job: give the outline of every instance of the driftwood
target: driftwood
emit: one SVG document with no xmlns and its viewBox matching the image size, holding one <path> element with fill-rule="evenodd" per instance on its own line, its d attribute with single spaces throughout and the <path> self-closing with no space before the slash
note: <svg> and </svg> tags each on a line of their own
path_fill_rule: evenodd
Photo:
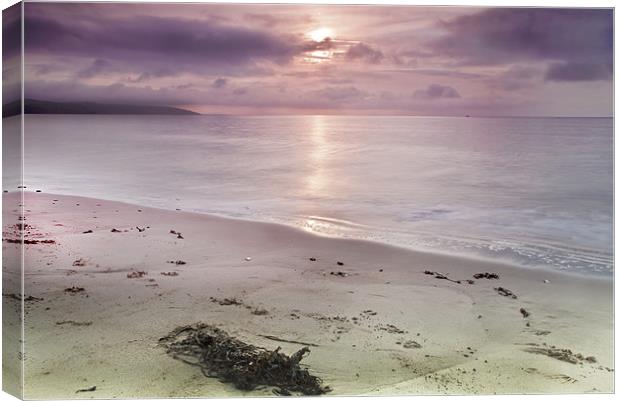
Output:
<svg viewBox="0 0 620 401">
<path fill-rule="evenodd" d="M 258 335 L 261 337 L 275 341 L 282 342 L 290 343 L 294 344 L 310 346 L 317 347 L 320 345 L 312 343 L 298 341 L 292 340 L 288 340 L 280 338 L 275 336 L 269 335 Z"/>
<path fill-rule="evenodd" d="M 218 378 L 224 382 L 232 383 L 236 388 L 243 390 L 252 390 L 260 386 L 273 386 L 275 394 L 284 395 L 289 395 L 293 392 L 308 395 L 319 395 L 330 391 L 329 387 L 322 385 L 321 379 L 310 374 L 306 368 L 302 368 L 299 364 L 303 357 L 310 352 L 309 347 L 304 347 L 290 356 L 281 353 L 279 347 L 272 351 L 245 343 L 230 336 L 225 332 L 213 326 L 201 323 L 197 324 L 178 327 L 167 336 L 160 339 L 159 343 L 167 349 L 168 354 L 186 363 L 199 367 L 205 376 Z"/>
<path fill-rule="evenodd" d="M 77 390 L 76 393 L 87 392 L 91 392 L 96 391 L 97 387 L 95 386 L 93 386 L 91 387 Z"/>
<path fill-rule="evenodd" d="M 432 275 L 436 278 L 445 280 L 459 284 L 461 284 L 461 281 L 459 280 L 453 280 L 447 277 L 447 275 L 437 272 L 426 270 L 425 269 L 424 274 L 431 275 Z"/>
</svg>

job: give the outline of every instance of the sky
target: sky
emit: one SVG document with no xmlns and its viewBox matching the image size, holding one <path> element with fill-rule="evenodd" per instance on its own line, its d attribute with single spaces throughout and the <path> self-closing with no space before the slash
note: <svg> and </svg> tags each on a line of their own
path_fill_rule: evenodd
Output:
<svg viewBox="0 0 620 401">
<path fill-rule="evenodd" d="M 43 100 L 172 105 L 203 113 L 248 114 L 344 114 L 488 116 L 613 116 L 613 14 L 611 9 L 494 8 L 392 6 L 266 5 L 203 4 L 25 3 L 25 96 Z M 8 48 L 4 50 L 5 80 L 15 73 L 6 60 L 20 55 L 18 49 Z M 5 18 L 3 30 L 14 29 L 9 19 Z"/>
</svg>

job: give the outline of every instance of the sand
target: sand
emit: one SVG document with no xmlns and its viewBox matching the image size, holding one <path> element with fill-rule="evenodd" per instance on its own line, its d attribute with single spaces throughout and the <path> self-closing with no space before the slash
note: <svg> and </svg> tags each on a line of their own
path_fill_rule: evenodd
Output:
<svg viewBox="0 0 620 401">
<path fill-rule="evenodd" d="M 213 324 L 248 343 L 273 349 L 279 346 L 289 354 L 302 346 L 268 339 L 263 335 L 316 344 L 304 363 L 339 395 L 549 393 L 613 392 L 613 280 L 537 269 L 528 269 L 495 262 L 413 251 L 371 242 L 320 237 L 290 227 L 175 211 L 169 211 L 94 199 L 29 192 L 25 196 L 27 239 L 55 241 L 26 245 L 25 293 L 43 300 L 25 301 L 25 398 L 208 397 L 272 395 L 270 388 L 246 393 L 201 374 L 199 369 L 169 357 L 157 340 L 178 326 L 199 322 Z M 581 354 L 582 358 L 593 356 L 597 362 L 582 360 L 575 364 L 527 349 L 548 349 L 552 346 Z M 440 272 L 454 280 L 473 279 L 474 284 L 449 282 L 424 273 L 425 269 Z M 10 237 L 18 215 L 4 220 L 5 239 Z M 473 273 L 496 272 L 500 280 L 474 279 Z M 502 286 L 516 293 L 517 299 L 499 295 L 493 288 Z M 222 305 L 212 299 L 236 298 L 242 305 Z M 4 194 L 5 207 L 19 203 L 15 194 Z M 5 255 L 11 255 L 19 244 L 4 242 Z M 128 278 L 128 274 L 141 271 L 147 273 L 140 278 Z M 5 320 L 5 330 L 15 329 L 15 322 Z M 20 303 L 5 294 L 4 303 Z M 64 291 L 72 287 L 85 289 L 75 293 Z M 96 391 L 75 393 L 95 385 Z M 524 318 L 519 308 L 524 308 L 531 316 Z M 5 271 L 5 280 L 15 280 Z M 180 260 L 186 264 L 168 263 Z"/>
</svg>

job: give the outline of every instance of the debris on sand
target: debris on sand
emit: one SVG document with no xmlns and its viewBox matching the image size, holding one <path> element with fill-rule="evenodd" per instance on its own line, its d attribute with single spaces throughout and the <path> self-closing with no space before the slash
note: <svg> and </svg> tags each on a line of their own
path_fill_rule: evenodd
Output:
<svg viewBox="0 0 620 401">
<path fill-rule="evenodd" d="M 97 388 L 96 386 L 92 386 L 84 389 L 80 389 L 76 391 L 76 393 L 85 392 L 92 392 L 96 390 Z"/>
<path fill-rule="evenodd" d="M 591 363 L 596 363 L 596 358 L 592 356 L 585 357 L 579 353 L 574 353 L 569 349 L 560 349 L 553 346 L 549 346 L 544 342 L 543 345 L 533 344 L 528 348 L 524 349 L 525 352 L 545 355 L 552 358 L 573 364 L 583 363 L 581 362 L 585 361 Z"/>
<path fill-rule="evenodd" d="M 160 274 L 164 276 L 177 276 L 180 274 L 177 272 L 161 272 Z"/>
<path fill-rule="evenodd" d="M 82 292 L 86 291 L 85 290 L 83 287 L 71 286 L 73 287 L 67 288 L 63 291 L 70 294 L 76 294 Z"/>
<path fill-rule="evenodd" d="M 243 302 L 240 301 L 235 298 L 229 298 L 219 299 L 214 297 L 210 297 L 210 301 L 214 303 L 218 303 L 218 304 L 223 306 L 236 305 L 243 305 Z"/>
<path fill-rule="evenodd" d="M 167 261 L 167 263 L 178 265 L 185 265 L 186 263 L 185 261 L 181 260 L 178 260 L 174 261 Z"/>
<path fill-rule="evenodd" d="M 111 231 L 113 233 L 118 233 L 122 232 L 122 231 L 115 228 L 112 228 Z"/>
<path fill-rule="evenodd" d="M 273 341 L 289 343 L 301 345 L 303 345 L 315 347 L 319 347 L 319 345 L 314 343 L 304 342 L 300 341 L 283 339 L 272 335 L 258 335 L 261 337 L 272 340 Z"/>
<path fill-rule="evenodd" d="M 177 233 L 177 239 L 184 239 L 184 237 L 180 234 L 182 233 Z"/>
<path fill-rule="evenodd" d="M 308 259 L 313 262 L 317 260 L 315 257 L 311 257 L 311 258 Z"/>
<path fill-rule="evenodd" d="M 530 316 L 530 314 L 526 309 L 522 308 L 520 308 L 520 312 L 524 318 L 526 318 Z"/>
<path fill-rule="evenodd" d="M 72 264 L 72 266 L 77 266 L 81 267 L 85 266 L 87 262 L 82 258 L 75 260 Z"/>
<path fill-rule="evenodd" d="M 329 273 L 331 274 L 329 275 L 333 275 L 341 277 L 347 277 L 349 274 L 345 272 L 340 271 L 334 272 L 333 271 Z"/>
<path fill-rule="evenodd" d="M 80 322 L 72 320 L 64 320 L 66 321 L 62 321 L 56 322 L 56 325 L 62 325 L 81 326 L 88 326 L 92 325 L 93 322 L 91 321 Z"/>
<path fill-rule="evenodd" d="M 169 232 L 171 234 L 175 234 L 176 236 L 177 232 L 176 231 L 171 229 Z"/>
<path fill-rule="evenodd" d="M 269 313 L 266 309 L 260 308 L 255 308 L 251 313 L 252 315 L 261 316 L 268 315 Z"/>
<path fill-rule="evenodd" d="M 2 296 L 7 297 L 18 301 L 22 301 L 22 297 L 18 294 L 14 293 L 6 293 Z M 24 298 L 23 297 L 23 301 L 28 302 L 35 302 L 42 301 L 45 299 L 36 297 L 30 295 Z"/>
<path fill-rule="evenodd" d="M 550 280 L 546 279 L 542 281 L 544 282 L 542 283 L 549 284 L 550 282 Z"/>
<path fill-rule="evenodd" d="M 441 279 L 449 281 L 454 283 L 461 284 L 461 281 L 459 280 L 453 280 L 447 277 L 447 274 L 426 270 L 425 269 L 424 274 L 428 275 L 432 275 L 437 279 Z"/>
<path fill-rule="evenodd" d="M 344 265 L 344 263 L 340 261 L 337 261 L 337 265 L 342 266 Z"/>
<path fill-rule="evenodd" d="M 386 324 L 388 325 L 378 325 L 375 327 L 379 330 L 385 331 L 391 334 L 405 334 L 408 332 L 397 327 L 391 324 Z"/>
<path fill-rule="evenodd" d="M 331 391 L 329 387 L 322 385 L 322 380 L 310 374 L 306 368 L 302 368 L 299 364 L 303 357 L 310 352 L 309 347 L 304 347 L 290 356 L 281 353 L 279 347 L 271 351 L 248 344 L 230 336 L 224 331 L 212 326 L 204 324 L 197 324 L 175 328 L 168 336 L 159 339 L 159 343 L 167 349 L 168 354 L 175 358 L 192 365 L 198 366 L 205 376 L 218 378 L 223 382 L 231 383 L 238 389 L 249 391 L 261 386 L 274 386 L 274 393 L 281 395 L 290 395 L 294 392 L 306 395 L 319 395 Z"/>
<path fill-rule="evenodd" d="M 140 278 L 148 274 L 147 272 L 141 271 L 135 271 L 127 274 L 127 278 L 133 279 L 134 278 Z"/>
<path fill-rule="evenodd" d="M 500 295 L 513 298 L 513 299 L 517 299 L 517 296 L 511 291 L 505 288 L 501 287 L 498 287 L 494 288 Z"/>
<path fill-rule="evenodd" d="M 40 244 L 38 243 L 45 244 L 54 244 L 57 242 L 54 240 L 38 240 L 24 239 L 23 241 L 20 239 L 13 239 L 9 238 L 7 239 L 3 239 L 3 241 L 5 241 L 9 243 L 21 243 L 30 245 L 33 244 Z"/>
<path fill-rule="evenodd" d="M 410 340 L 403 343 L 402 344 L 403 347 L 408 349 L 412 349 L 413 348 L 417 349 L 422 347 L 420 344 L 415 341 L 411 340 Z"/>
<path fill-rule="evenodd" d="M 146 230 L 146 226 L 145 228 L 141 228 L 137 226 L 136 225 L 136 230 L 137 228 L 138 232 L 143 232 Z"/>
<path fill-rule="evenodd" d="M 89 230 L 91 229 L 84 231 L 83 230 L 83 234 L 92 233 L 93 233 L 93 230 Z"/>
<path fill-rule="evenodd" d="M 253 259 L 250 257 L 245 257 L 245 261 L 250 261 Z"/>
<path fill-rule="evenodd" d="M 477 279 L 499 279 L 499 275 L 497 273 L 493 273 L 485 272 L 483 273 L 478 273 L 473 275 L 474 278 Z"/>
</svg>

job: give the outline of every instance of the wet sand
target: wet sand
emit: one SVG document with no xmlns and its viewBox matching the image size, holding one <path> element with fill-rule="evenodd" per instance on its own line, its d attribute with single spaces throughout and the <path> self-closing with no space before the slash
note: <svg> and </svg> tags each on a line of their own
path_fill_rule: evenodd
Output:
<svg viewBox="0 0 620 401">
<path fill-rule="evenodd" d="M 25 303 L 25 398 L 56 398 L 209 397 L 273 395 L 269 388 L 246 393 L 201 374 L 199 369 L 171 358 L 157 342 L 177 326 L 200 322 L 216 325 L 245 342 L 272 349 L 279 346 L 289 354 L 302 346 L 263 337 L 267 336 L 314 344 L 304 364 L 338 395 L 549 393 L 613 392 L 613 280 L 517 267 L 494 262 L 412 251 L 377 243 L 320 237 L 290 227 L 174 211 L 168 211 L 102 200 L 28 192 L 26 196 L 26 249 L 25 296 L 30 298 Z M 16 237 L 18 213 L 4 222 L 5 239 Z M 497 272 L 499 279 L 473 279 L 474 273 Z M 460 284 L 423 273 L 427 270 L 441 273 Z M 18 204 L 17 194 L 4 194 L 4 202 Z M 499 294 L 498 286 L 513 292 L 517 299 Z M 5 280 L 16 281 L 19 275 L 5 270 Z M 19 305 L 19 300 L 5 293 L 4 302 Z M 5 254 L 19 244 L 3 241 Z M 235 299 L 239 304 L 227 305 L 226 299 Z M 95 391 L 75 393 L 95 386 Z M 570 349 L 572 354 L 556 350 Z"/>
</svg>

